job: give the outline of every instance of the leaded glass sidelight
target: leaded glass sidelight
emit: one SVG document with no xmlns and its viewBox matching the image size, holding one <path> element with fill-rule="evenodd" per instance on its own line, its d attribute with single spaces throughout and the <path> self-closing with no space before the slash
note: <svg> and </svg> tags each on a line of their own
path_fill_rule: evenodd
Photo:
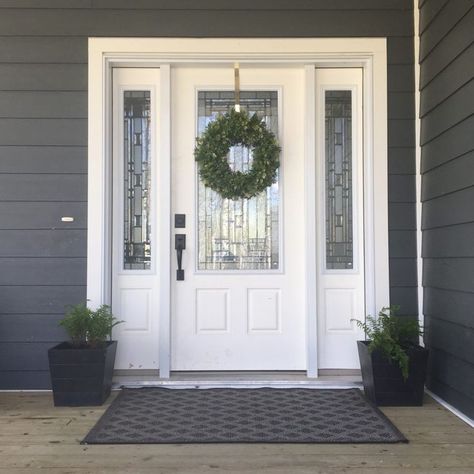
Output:
<svg viewBox="0 0 474 474">
<path fill-rule="evenodd" d="M 150 212 L 151 186 L 151 142 L 150 91 L 124 91 L 124 176 L 124 252 L 123 269 L 128 270 L 149 270 L 151 261 L 151 246 L 150 242 L 151 232 Z"/>
<path fill-rule="evenodd" d="M 353 206 L 352 155 L 352 92 L 348 90 L 325 91 L 325 173 L 326 197 L 325 201 L 326 227 L 326 268 L 330 270 L 339 269 L 353 269 Z"/>
<path fill-rule="evenodd" d="M 206 187 L 199 181 L 198 192 L 198 270 L 274 270 L 279 268 L 279 186 L 278 181 L 256 197 L 249 199 L 230 200 L 222 198 L 219 194 Z M 241 109 L 251 114 L 256 113 L 265 121 L 267 128 L 278 136 L 278 95 L 276 91 L 241 91 L 240 96 Z M 198 96 L 198 134 L 202 134 L 208 124 L 220 114 L 227 112 L 234 107 L 234 91 L 199 91 Z M 232 170 L 246 172 L 252 165 L 252 151 L 242 146 L 233 146 L 227 157 Z"/>
</svg>

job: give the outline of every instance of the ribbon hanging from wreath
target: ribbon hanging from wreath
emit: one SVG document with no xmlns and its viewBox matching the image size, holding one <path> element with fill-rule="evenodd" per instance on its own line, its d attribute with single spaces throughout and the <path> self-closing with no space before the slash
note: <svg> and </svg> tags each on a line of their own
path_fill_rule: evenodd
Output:
<svg viewBox="0 0 474 474">
<path fill-rule="evenodd" d="M 251 116 L 246 111 L 240 111 L 238 101 L 239 93 L 236 94 L 236 107 L 229 112 L 219 116 L 207 126 L 205 131 L 197 140 L 194 154 L 199 166 L 200 177 L 204 185 L 214 190 L 224 198 L 234 200 L 253 197 L 259 194 L 276 181 L 279 159 L 280 147 L 275 136 L 255 114 Z M 230 167 L 228 161 L 228 155 L 230 148 L 239 144 L 252 150 L 253 163 L 247 172 L 233 171 Z M 238 88 L 238 82 L 236 78 L 236 92 Z"/>
</svg>

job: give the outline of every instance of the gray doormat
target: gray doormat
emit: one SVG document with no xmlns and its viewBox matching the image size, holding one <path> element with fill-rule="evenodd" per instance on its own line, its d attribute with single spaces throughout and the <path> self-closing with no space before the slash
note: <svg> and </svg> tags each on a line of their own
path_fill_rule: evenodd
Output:
<svg viewBox="0 0 474 474">
<path fill-rule="evenodd" d="M 333 390 L 325 389 L 281 389 L 269 388 L 247 389 L 238 388 L 194 389 L 141 388 L 123 390 L 82 442 L 84 444 L 147 444 L 170 443 L 385 443 L 408 442 L 405 438 L 383 413 L 371 404 L 358 389 Z"/>
</svg>

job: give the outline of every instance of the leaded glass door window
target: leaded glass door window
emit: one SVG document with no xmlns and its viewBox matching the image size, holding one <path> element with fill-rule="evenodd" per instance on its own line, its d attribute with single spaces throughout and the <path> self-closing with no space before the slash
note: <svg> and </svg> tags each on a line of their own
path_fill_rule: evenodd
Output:
<svg viewBox="0 0 474 474">
<path fill-rule="evenodd" d="M 151 128 L 150 105 L 150 91 L 124 90 L 123 95 L 123 102 L 124 106 L 123 115 L 123 151 L 124 201 L 123 205 L 124 211 L 123 221 L 124 225 L 124 249 L 123 270 L 149 270 L 151 261 L 151 172 Z"/>
<path fill-rule="evenodd" d="M 198 177 L 197 215 L 198 235 L 197 269 L 201 271 L 230 271 L 237 270 L 244 271 L 275 270 L 280 269 L 279 229 L 280 197 L 279 180 L 259 195 L 250 199 L 231 200 L 222 198 L 218 193 L 204 186 Z M 245 110 L 250 114 L 256 113 L 265 123 L 267 127 L 278 137 L 278 91 L 242 91 L 240 95 L 241 110 Z M 198 135 L 202 134 L 208 124 L 219 115 L 229 111 L 235 104 L 233 91 L 198 91 Z M 250 169 L 252 162 L 252 151 L 242 146 L 233 146 L 227 156 L 231 170 L 245 172 Z"/>
<path fill-rule="evenodd" d="M 353 189 L 352 168 L 352 90 L 325 90 L 325 182 L 326 190 L 325 194 L 326 222 L 326 269 L 330 270 L 343 269 L 353 269 L 353 204 L 352 193 Z"/>
</svg>

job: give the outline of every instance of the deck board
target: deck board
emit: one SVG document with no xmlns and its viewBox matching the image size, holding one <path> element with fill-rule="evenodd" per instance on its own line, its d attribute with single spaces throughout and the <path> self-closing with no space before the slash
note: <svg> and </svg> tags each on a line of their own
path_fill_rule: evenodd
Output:
<svg viewBox="0 0 474 474">
<path fill-rule="evenodd" d="M 66 473 L 75 474 L 129 474 L 149 473 L 170 474 L 180 473 L 187 474 L 224 473 L 243 474 L 253 473 L 304 474 L 349 472 L 353 474 L 368 473 L 398 474 L 447 473 L 468 474 L 474 472 L 474 430 L 429 397 L 423 407 L 387 407 L 382 410 L 410 440 L 410 444 L 361 444 L 357 445 L 315 444 L 260 444 L 179 445 L 81 446 L 79 442 L 99 418 L 111 400 L 104 407 L 54 408 L 51 393 L 5 393 L 0 393 L 0 474 Z"/>
</svg>

